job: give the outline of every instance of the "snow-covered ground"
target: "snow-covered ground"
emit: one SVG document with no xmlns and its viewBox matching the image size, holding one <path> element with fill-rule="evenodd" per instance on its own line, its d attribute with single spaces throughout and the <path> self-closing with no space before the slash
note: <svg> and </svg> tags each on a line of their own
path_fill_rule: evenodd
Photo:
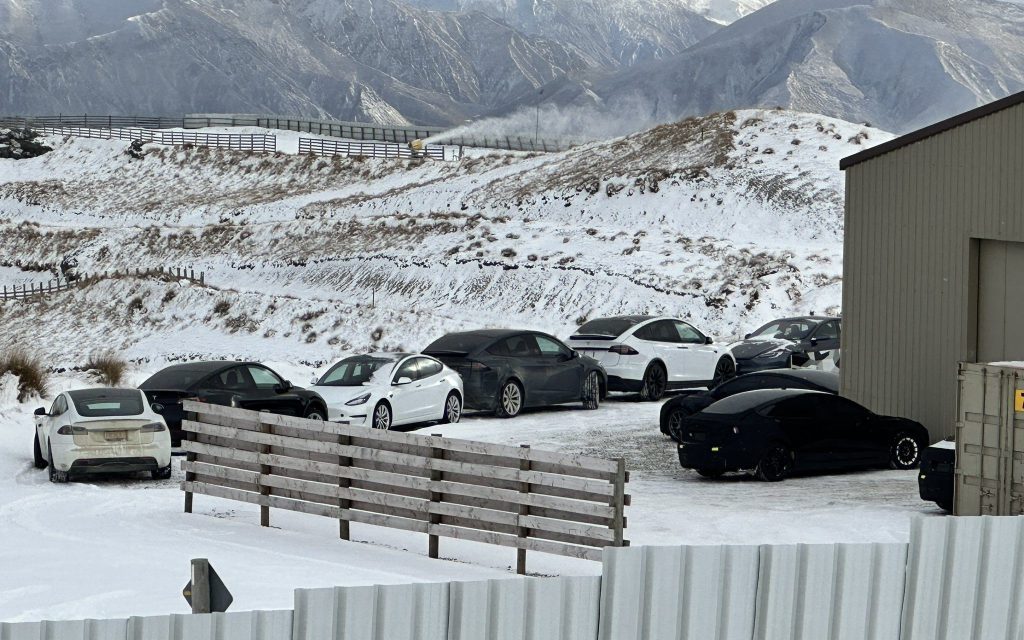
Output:
<svg viewBox="0 0 1024 640">
<path fill-rule="evenodd" d="M 270 529 L 260 528 L 258 507 L 197 495 L 193 514 L 184 514 L 179 457 L 171 481 L 112 476 L 56 486 L 31 466 L 32 409 L 41 402 L 15 403 L 10 377 L 0 391 L 0 595 L 0 621 L 141 615 L 188 611 L 179 591 L 188 578 L 189 558 L 208 557 L 235 595 L 235 610 L 291 607 L 293 588 L 505 577 L 514 580 L 515 550 L 442 538 L 442 561 L 426 558 L 426 536 L 353 523 L 351 543 L 337 540 L 337 525 L 329 519 L 272 509 Z M 678 468 L 674 447 L 656 429 L 659 406 L 622 395 L 593 413 L 570 407 L 530 412 L 513 420 L 468 415 L 461 424 L 425 426 L 423 432 L 611 457 L 624 456 L 631 473 L 627 537 L 634 544 L 681 544 L 905 541 L 908 537 L 911 517 L 920 514 L 942 516 L 937 508 L 918 499 L 915 472 L 875 471 L 796 478 L 770 485 L 740 475 L 713 482 Z M 530 573 L 545 575 L 597 574 L 600 564 L 531 552 L 528 561 Z M 58 377 L 53 391 L 86 383 L 80 379 Z M 304 376 L 303 367 L 280 368 L 289 376 Z M 135 370 L 133 382 L 146 375 Z"/>
</svg>

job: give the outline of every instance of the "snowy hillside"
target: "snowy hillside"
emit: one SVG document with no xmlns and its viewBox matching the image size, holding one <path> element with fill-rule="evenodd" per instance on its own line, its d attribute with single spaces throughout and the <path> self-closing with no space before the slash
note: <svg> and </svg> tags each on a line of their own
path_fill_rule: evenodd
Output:
<svg viewBox="0 0 1024 640">
<path fill-rule="evenodd" d="M 124 142 L 77 139 L 51 139 L 56 150 L 38 159 L 0 162 L 0 242 L 5 248 L 0 273 L 10 282 L 49 276 L 12 268 L 54 269 L 70 258 L 88 272 L 143 266 L 190 266 L 206 272 L 208 287 L 162 281 L 112 280 L 39 301 L 0 303 L 3 343 L 28 342 L 67 367 L 79 365 L 90 351 L 113 343 L 132 359 L 154 361 L 215 355 L 320 362 L 348 351 L 381 348 L 419 349 L 447 330 L 488 326 L 526 326 L 565 336 L 583 319 L 609 313 L 678 313 L 719 336 L 733 335 L 780 314 L 839 310 L 843 189 L 838 159 L 891 137 L 879 131 L 816 116 L 780 111 L 742 111 L 683 122 L 549 156 L 492 153 L 454 163 L 251 155 L 201 149 L 150 148 L 145 160 L 133 161 L 123 154 Z"/>
</svg>

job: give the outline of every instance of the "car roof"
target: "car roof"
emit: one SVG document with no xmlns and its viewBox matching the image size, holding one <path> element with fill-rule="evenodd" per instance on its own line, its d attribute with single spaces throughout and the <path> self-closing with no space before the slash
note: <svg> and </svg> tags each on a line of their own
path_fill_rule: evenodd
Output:
<svg viewBox="0 0 1024 640">
<path fill-rule="evenodd" d="M 195 371 L 205 373 L 213 373 L 225 368 L 242 365 L 259 364 L 261 363 L 248 361 L 213 360 L 215 361 L 198 361 L 182 363 L 168 366 L 160 371 L 177 371 L 182 370 Z"/>
<path fill-rule="evenodd" d="M 98 387 L 94 388 L 88 388 L 69 390 L 64 392 L 74 399 L 80 399 L 102 397 L 109 395 L 125 395 L 142 393 L 140 389 L 107 387 Z"/>
<path fill-rule="evenodd" d="M 808 394 L 814 394 L 832 397 L 832 394 L 814 390 L 802 389 L 761 389 L 747 391 L 732 395 L 717 401 L 704 410 L 713 413 L 731 414 L 739 413 L 762 406 L 769 403 L 792 397 Z"/>
</svg>

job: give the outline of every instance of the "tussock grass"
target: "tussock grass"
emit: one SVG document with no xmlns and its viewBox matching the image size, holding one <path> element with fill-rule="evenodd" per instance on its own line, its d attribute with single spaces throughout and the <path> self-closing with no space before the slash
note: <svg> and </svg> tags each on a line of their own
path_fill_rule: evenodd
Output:
<svg viewBox="0 0 1024 640">
<path fill-rule="evenodd" d="M 0 351 L 0 376 L 9 373 L 18 378 L 18 400 L 22 402 L 36 395 L 41 397 L 46 395 L 49 373 L 44 367 L 40 358 L 24 347 L 13 347 Z"/>
<path fill-rule="evenodd" d="M 120 386 L 128 369 L 129 365 L 127 361 L 117 356 L 114 352 L 107 350 L 102 350 L 91 355 L 84 368 L 91 375 L 95 377 L 100 384 L 115 387 Z"/>
</svg>

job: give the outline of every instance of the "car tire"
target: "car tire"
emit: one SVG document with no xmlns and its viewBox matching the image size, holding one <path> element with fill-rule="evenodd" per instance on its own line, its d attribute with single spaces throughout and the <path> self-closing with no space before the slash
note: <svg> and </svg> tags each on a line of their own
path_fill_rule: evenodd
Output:
<svg viewBox="0 0 1024 640">
<path fill-rule="evenodd" d="M 595 371 L 591 371 L 586 377 L 583 384 L 582 397 L 583 408 L 589 410 L 595 410 L 599 408 L 601 396 L 600 374 Z"/>
<path fill-rule="evenodd" d="M 708 388 L 713 388 L 719 384 L 736 376 L 736 367 L 734 361 L 728 357 L 721 357 L 716 365 L 711 386 Z"/>
<path fill-rule="evenodd" d="M 48 444 L 48 456 L 50 461 L 48 474 L 50 482 L 60 484 L 67 483 L 70 478 L 69 472 L 59 470 L 53 462 L 52 449 Z"/>
<path fill-rule="evenodd" d="M 524 395 L 522 386 L 516 380 L 509 380 L 504 383 L 499 391 L 497 401 L 496 416 L 502 418 L 510 418 L 514 417 L 522 411 Z"/>
<path fill-rule="evenodd" d="M 640 392 L 640 398 L 645 401 L 656 401 L 661 399 L 665 392 L 667 387 L 667 372 L 664 366 L 658 362 L 654 362 L 649 365 L 645 371 L 642 381 L 642 386 Z"/>
<path fill-rule="evenodd" d="M 664 433 L 670 437 L 673 441 L 680 442 L 679 433 L 681 432 L 682 422 L 687 416 L 681 408 L 675 408 L 670 413 L 666 421 L 665 429 Z"/>
<path fill-rule="evenodd" d="M 906 470 L 919 466 L 922 449 L 921 443 L 916 440 L 909 432 L 899 432 L 892 439 L 889 452 L 890 456 L 889 465 L 891 469 Z"/>
<path fill-rule="evenodd" d="M 371 417 L 371 428 L 385 431 L 390 430 L 393 421 L 391 408 L 387 403 L 382 401 L 377 404 Z"/>
<path fill-rule="evenodd" d="M 33 457 L 33 464 L 36 469 L 45 469 L 48 465 L 47 460 L 42 455 L 41 448 L 39 444 L 38 435 L 34 436 Z"/>
<path fill-rule="evenodd" d="M 702 477 L 710 479 L 716 479 L 721 477 L 725 472 L 724 470 L 710 469 L 696 469 L 697 473 Z"/>
<path fill-rule="evenodd" d="M 167 465 L 169 466 L 159 468 L 154 470 L 150 471 L 151 478 L 154 480 L 163 480 L 170 479 L 172 475 L 172 465 Z"/>
<path fill-rule="evenodd" d="M 761 458 L 755 470 L 755 477 L 761 481 L 770 482 L 776 482 L 784 480 L 791 473 L 793 466 L 793 458 L 790 449 L 781 443 L 771 444 Z"/>
<path fill-rule="evenodd" d="M 306 412 L 304 416 L 307 419 L 322 421 L 326 421 L 326 412 L 320 407 L 316 405 L 312 405 Z"/>
<path fill-rule="evenodd" d="M 457 393 L 451 392 L 446 399 L 442 418 L 441 422 L 447 424 L 453 424 L 460 422 L 462 411 L 462 401 Z"/>
</svg>

